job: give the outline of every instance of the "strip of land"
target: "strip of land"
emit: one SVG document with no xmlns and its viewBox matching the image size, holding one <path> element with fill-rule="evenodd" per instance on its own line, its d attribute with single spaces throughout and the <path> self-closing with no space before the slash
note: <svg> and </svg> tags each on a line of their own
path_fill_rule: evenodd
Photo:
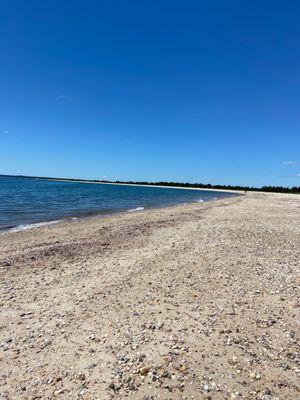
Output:
<svg viewBox="0 0 300 400">
<path fill-rule="evenodd" d="M 245 192 L 241 190 L 234 190 L 223 188 L 225 189 L 209 188 L 186 187 L 184 186 L 172 186 L 153 184 L 147 184 L 123 183 L 95 181 L 79 180 L 62 179 L 62 178 L 58 179 L 54 178 L 40 178 L 42 179 L 59 182 L 81 183 L 92 184 L 104 185 L 125 186 L 143 187 L 158 188 L 172 189 L 193 190 L 207 191 L 224 192 L 241 194 Z"/>
<path fill-rule="evenodd" d="M 267 400 L 299 398 L 299 296 L 300 196 L 287 194 L 250 193 L 244 196 L 208 202 L 64 223 L 22 232 L 9 233 L 0 237 L 1 299 L 0 334 L 0 399 L 11 399 L 258 399 Z"/>
</svg>

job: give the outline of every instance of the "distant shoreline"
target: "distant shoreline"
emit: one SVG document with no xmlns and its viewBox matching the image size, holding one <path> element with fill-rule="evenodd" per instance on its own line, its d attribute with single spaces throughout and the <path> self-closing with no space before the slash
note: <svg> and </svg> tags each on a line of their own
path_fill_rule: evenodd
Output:
<svg viewBox="0 0 300 400">
<path fill-rule="evenodd" d="M 90 183 L 118 185 L 150 187 L 158 187 L 167 188 L 186 189 L 215 191 L 219 191 L 237 193 L 251 192 L 256 193 L 281 193 L 300 194 L 300 186 L 296 186 L 290 187 L 265 185 L 260 187 L 237 185 L 226 185 L 214 184 L 216 185 L 202 183 L 176 182 L 160 181 L 156 182 L 138 181 L 115 181 L 92 179 L 93 180 L 83 179 L 65 178 L 49 177 L 37 176 L 15 175 L 8 175 L 0 174 L 0 177 L 31 179 L 35 179 L 67 182 Z"/>
<path fill-rule="evenodd" d="M 147 187 L 159 188 L 174 189 L 192 190 L 207 191 L 213 191 L 222 192 L 237 193 L 242 194 L 245 192 L 241 190 L 218 189 L 210 188 L 196 188 L 192 187 L 174 186 L 168 186 L 151 184 L 145 185 L 147 184 L 133 184 L 127 183 L 105 182 L 88 181 L 74 180 L 67 179 L 47 178 L 39 178 L 41 179 L 59 182 L 81 183 L 92 184 L 114 185 L 121 186 L 126 186 Z"/>
</svg>

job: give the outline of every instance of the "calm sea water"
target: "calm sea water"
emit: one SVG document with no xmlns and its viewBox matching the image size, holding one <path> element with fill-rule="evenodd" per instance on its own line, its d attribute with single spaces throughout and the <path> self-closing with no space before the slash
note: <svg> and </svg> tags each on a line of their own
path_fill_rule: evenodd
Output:
<svg viewBox="0 0 300 400">
<path fill-rule="evenodd" d="M 220 192 L 151 187 L 138 187 L 130 186 L 53 181 L 34 178 L 24 178 L 0 177 L 0 229 L 4 230 L 17 227 L 25 229 L 34 224 L 76 217 L 86 216 L 94 214 L 109 214 L 122 211 L 138 211 L 144 209 L 197 201 L 207 201 L 217 198 L 232 196 L 232 194 Z"/>
</svg>

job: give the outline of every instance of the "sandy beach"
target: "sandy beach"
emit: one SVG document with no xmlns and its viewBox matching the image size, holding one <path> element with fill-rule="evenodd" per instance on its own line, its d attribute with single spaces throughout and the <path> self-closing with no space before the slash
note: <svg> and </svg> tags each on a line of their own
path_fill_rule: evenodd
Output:
<svg viewBox="0 0 300 400">
<path fill-rule="evenodd" d="M 105 218 L 91 218 L 18 232 L 13 232 L 0 236 L 1 305 L 0 328 L 0 399 L 136 399 L 143 400 L 166 399 L 230 399 L 295 400 L 300 398 L 299 333 L 300 196 L 284 194 L 249 193 L 243 196 L 214 201 L 117 215 Z"/>
</svg>

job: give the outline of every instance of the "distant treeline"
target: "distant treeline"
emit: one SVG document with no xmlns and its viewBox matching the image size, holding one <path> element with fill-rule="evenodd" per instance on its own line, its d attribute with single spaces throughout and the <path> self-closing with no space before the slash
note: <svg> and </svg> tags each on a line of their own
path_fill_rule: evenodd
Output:
<svg viewBox="0 0 300 400">
<path fill-rule="evenodd" d="M 290 193 L 300 193 L 300 186 L 295 186 L 291 188 L 280 186 L 264 186 L 260 188 L 254 187 L 245 186 L 225 185 L 216 185 L 197 183 L 168 182 L 156 182 L 134 181 L 114 181 L 114 182 L 102 180 L 103 181 L 96 181 L 94 182 L 111 183 L 128 184 L 141 185 L 158 186 L 181 187 L 191 188 L 214 189 L 232 190 L 247 191 L 258 191 L 267 192 Z"/>
<path fill-rule="evenodd" d="M 1 175 L 0 173 L 0 177 L 9 177 L 30 178 L 67 181 L 82 182 L 107 183 L 125 184 L 154 186 L 179 187 L 193 188 L 231 190 L 246 191 L 276 192 L 279 193 L 295 193 L 300 194 L 300 186 L 289 187 L 277 186 L 270 186 L 254 187 L 235 185 L 215 185 L 199 183 L 193 183 L 171 182 L 158 182 L 136 181 L 120 181 L 98 180 L 73 179 L 71 178 L 60 178 L 38 177 L 15 175 Z"/>
</svg>

